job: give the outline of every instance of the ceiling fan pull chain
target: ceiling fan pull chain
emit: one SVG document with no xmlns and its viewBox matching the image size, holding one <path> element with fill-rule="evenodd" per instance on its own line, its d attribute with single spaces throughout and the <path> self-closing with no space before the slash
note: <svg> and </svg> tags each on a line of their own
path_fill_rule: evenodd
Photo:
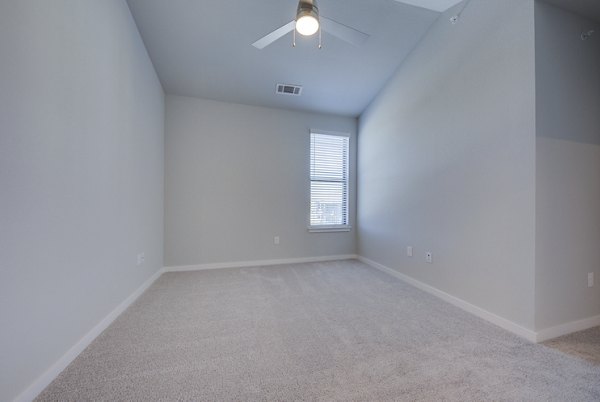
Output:
<svg viewBox="0 0 600 402">
<path fill-rule="evenodd" d="M 319 24 L 319 40 L 318 49 L 322 49 L 322 33 L 321 24 Z"/>
<path fill-rule="evenodd" d="M 294 27 L 293 32 L 293 39 L 292 46 L 295 47 L 296 47 L 296 30 Z"/>
</svg>

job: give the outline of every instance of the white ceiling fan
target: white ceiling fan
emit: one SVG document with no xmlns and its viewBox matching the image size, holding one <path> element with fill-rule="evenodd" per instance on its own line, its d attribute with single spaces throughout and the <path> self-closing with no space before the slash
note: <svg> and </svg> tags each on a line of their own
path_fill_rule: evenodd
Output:
<svg viewBox="0 0 600 402">
<path fill-rule="evenodd" d="M 274 42 L 291 31 L 295 31 L 304 36 L 311 36 L 320 31 L 321 29 L 345 41 L 355 45 L 359 45 L 363 43 L 368 39 L 369 35 L 321 15 L 320 16 L 316 0 L 300 0 L 298 6 L 295 19 L 278 28 L 255 42 L 252 45 L 260 50 Z"/>
<path fill-rule="evenodd" d="M 362 44 L 369 38 L 368 34 L 323 16 L 319 14 L 316 0 L 299 0 L 298 6 L 295 19 L 278 28 L 251 44 L 258 49 L 262 49 L 271 44 L 288 33 L 294 30 L 294 37 L 293 44 L 295 47 L 295 35 L 296 31 L 303 36 L 312 36 L 319 31 L 319 48 L 321 48 L 321 29 L 347 42 L 357 46 Z M 394 0 L 399 2 L 432 10 L 438 12 L 442 12 L 462 1 L 463 0 Z"/>
</svg>

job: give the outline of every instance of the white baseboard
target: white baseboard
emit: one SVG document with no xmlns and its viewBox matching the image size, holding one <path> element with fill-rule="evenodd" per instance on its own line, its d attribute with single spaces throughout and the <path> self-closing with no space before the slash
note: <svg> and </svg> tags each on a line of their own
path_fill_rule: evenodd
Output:
<svg viewBox="0 0 600 402">
<path fill-rule="evenodd" d="M 289 264 L 305 263 L 331 261 L 339 260 L 358 259 L 358 255 L 350 254 L 348 255 L 339 255 L 315 257 L 292 258 L 286 259 L 256 260 L 219 263 L 211 263 L 195 265 L 177 266 L 164 267 L 165 272 L 176 272 L 195 271 L 246 267 L 267 266 Z"/>
<path fill-rule="evenodd" d="M 160 269 L 140 286 L 137 290 L 121 303 L 85 335 L 55 363 L 48 369 L 25 390 L 20 395 L 15 398 L 14 402 L 27 402 L 31 401 L 39 395 L 68 365 L 99 335 L 128 307 L 148 288 L 162 275 L 165 269 Z"/>
<path fill-rule="evenodd" d="M 541 330 L 537 332 L 537 342 L 541 342 L 572 333 L 584 330 L 598 326 L 600 326 L 600 315 L 591 317 L 575 321 L 570 322 Z"/>
<path fill-rule="evenodd" d="M 536 332 L 532 331 L 513 322 L 449 294 L 406 275 L 362 256 L 358 256 L 359 260 L 377 269 L 387 273 L 399 279 L 412 285 L 417 288 L 435 296 L 453 305 L 496 325 L 525 339 L 532 342 L 538 342 Z"/>
</svg>

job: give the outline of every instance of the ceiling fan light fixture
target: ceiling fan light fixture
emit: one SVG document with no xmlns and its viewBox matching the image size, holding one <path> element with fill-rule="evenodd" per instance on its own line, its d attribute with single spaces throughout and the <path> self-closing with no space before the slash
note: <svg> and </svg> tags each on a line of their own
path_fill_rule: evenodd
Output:
<svg viewBox="0 0 600 402">
<path fill-rule="evenodd" d="M 315 1 L 305 0 L 301 0 L 299 3 L 296 18 L 296 25 L 295 27 L 298 33 L 304 36 L 310 36 L 314 34 L 318 31 L 319 27 L 319 22 L 318 9 Z"/>
<path fill-rule="evenodd" d="M 319 21 L 314 17 L 309 15 L 307 16 L 303 16 L 297 19 L 296 24 L 296 29 L 299 34 L 306 36 L 310 36 L 316 33 L 319 27 Z"/>
</svg>

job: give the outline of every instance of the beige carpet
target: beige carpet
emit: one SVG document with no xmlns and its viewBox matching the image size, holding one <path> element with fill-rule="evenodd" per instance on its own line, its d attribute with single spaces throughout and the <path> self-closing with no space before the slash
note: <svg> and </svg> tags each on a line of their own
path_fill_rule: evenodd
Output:
<svg viewBox="0 0 600 402">
<path fill-rule="evenodd" d="M 154 400 L 255 401 L 329 400 L 348 401 L 420 400 L 425 401 L 600 401 L 600 364 L 544 345 L 531 344 L 389 276 L 356 261 L 337 262 L 165 274 L 78 357 L 39 397 L 39 401 L 150 401 Z"/>
<path fill-rule="evenodd" d="M 575 333 L 551 340 L 544 342 L 544 345 L 558 350 L 562 352 L 588 361 L 596 365 L 600 366 L 600 327 L 596 327 L 587 330 Z"/>
</svg>

